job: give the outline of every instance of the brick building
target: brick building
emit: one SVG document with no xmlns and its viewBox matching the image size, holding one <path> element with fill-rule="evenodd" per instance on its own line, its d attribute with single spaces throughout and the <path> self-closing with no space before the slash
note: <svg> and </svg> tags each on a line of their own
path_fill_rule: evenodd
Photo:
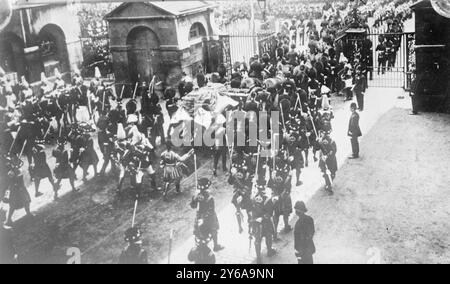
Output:
<svg viewBox="0 0 450 284">
<path fill-rule="evenodd" d="M 116 80 L 120 82 L 126 82 L 149 81 L 155 75 L 169 86 L 177 83 L 181 76 L 182 72 L 194 76 L 199 70 L 204 68 L 208 71 L 215 68 L 215 63 L 210 61 L 218 50 L 213 15 L 213 6 L 204 1 L 183 1 L 183 4 L 171 2 L 152 2 L 124 3 L 107 15 L 105 19 L 109 22 L 110 47 L 113 59 L 113 66 Z"/>
</svg>

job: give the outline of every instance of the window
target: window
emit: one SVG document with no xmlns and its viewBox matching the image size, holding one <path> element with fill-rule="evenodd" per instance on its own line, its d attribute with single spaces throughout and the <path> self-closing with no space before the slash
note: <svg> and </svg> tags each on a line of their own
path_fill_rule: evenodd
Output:
<svg viewBox="0 0 450 284">
<path fill-rule="evenodd" d="M 189 35 L 189 39 L 190 41 L 206 36 L 206 32 L 205 29 L 201 23 L 197 23 L 193 24 L 190 30 Z"/>
</svg>

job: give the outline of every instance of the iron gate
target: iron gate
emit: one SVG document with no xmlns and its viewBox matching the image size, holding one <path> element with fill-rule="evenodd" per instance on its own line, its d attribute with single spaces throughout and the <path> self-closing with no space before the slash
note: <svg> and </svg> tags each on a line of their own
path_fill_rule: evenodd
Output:
<svg viewBox="0 0 450 284">
<path fill-rule="evenodd" d="M 373 45 L 373 73 L 368 76 L 372 78 L 369 82 L 369 87 L 379 87 L 402 88 L 409 90 L 411 78 L 411 69 L 412 65 L 415 61 L 414 49 L 415 33 L 372 33 L 367 36 L 371 41 Z M 384 56 L 380 56 L 381 52 L 378 48 L 381 38 L 391 43 L 387 46 L 392 46 L 389 52 L 384 53 Z"/>
</svg>

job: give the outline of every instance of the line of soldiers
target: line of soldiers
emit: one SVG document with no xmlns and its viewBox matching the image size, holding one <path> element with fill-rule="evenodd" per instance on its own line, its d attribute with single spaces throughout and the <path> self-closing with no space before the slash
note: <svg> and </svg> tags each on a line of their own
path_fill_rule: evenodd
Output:
<svg viewBox="0 0 450 284">
<path fill-rule="evenodd" d="M 234 187 L 232 202 L 236 209 L 236 217 L 239 234 L 244 232 L 243 219 L 247 219 L 250 242 L 254 240 L 258 264 L 262 262 L 261 249 L 262 238 L 266 243 L 268 257 L 274 256 L 275 252 L 272 246 L 273 241 L 279 240 L 278 233 L 280 218 L 284 219 L 284 233 L 290 233 L 289 216 L 293 213 L 291 195 L 293 179 L 297 187 L 302 185 L 301 176 L 302 169 L 309 166 L 310 160 L 309 154 L 312 150 L 314 162 L 318 162 L 318 166 L 324 178 L 326 191 L 332 194 L 332 183 L 337 171 L 336 153 L 338 148 L 331 136 L 333 113 L 330 103 L 331 89 L 334 80 L 329 78 L 331 71 L 330 60 L 336 60 L 326 52 L 305 58 L 292 58 L 292 54 L 285 53 L 277 64 L 276 59 L 265 53 L 260 59 L 255 55 L 249 69 L 237 64 L 230 81 L 226 83 L 232 87 L 249 90 L 247 97 L 238 97 L 239 105 L 234 109 L 248 113 L 246 123 L 237 123 L 236 132 L 246 132 L 246 145 L 237 146 L 237 140 L 228 142 L 214 148 L 214 175 L 217 175 L 218 162 L 222 156 L 222 170 L 227 173 L 227 156 L 231 157 L 228 182 Z M 211 182 L 204 179 L 199 187 L 200 192 L 193 198 L 191 206 L 198 209 L 194 232 L 196 239 L 196 246 L 189 255 L 189 259 L 198 263 L 209 263 L 214 260 L 213 254 L 206 244 L 214 239 L 214 252 L 222 248 L 217 242 L 217 232 L 219 228 L 211 194 L 207 191 Z M 257 147 L 250 142 L 250 125 L 258 125 L 259 117 L 263 112 L 269 114 L 273 111 L 278 111 L 280 134 L 272 134 L 273 124 L 265 133 L 271 142 L 262 141 L 260 132 Z M 224 74 L 217 74 L 214 78 L 222 78 Z M 261 125 L 257 130 L 262 131 Z M 224 108 L 224 112 L 231 109 Z M 281 146 L 277 150 L 276 144 Z"/>
</svg>

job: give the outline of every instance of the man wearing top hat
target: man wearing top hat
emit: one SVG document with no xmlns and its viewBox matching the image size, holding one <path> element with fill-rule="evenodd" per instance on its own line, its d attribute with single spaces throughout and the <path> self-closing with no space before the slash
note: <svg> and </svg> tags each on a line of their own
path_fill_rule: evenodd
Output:
<svg viewBox="0 0 450 284">
<path fill-rule="evenodd" d="M 299 218 L 295 224 L 294 233 L 294 242 L 295 254 L 298 260 L 298 264 L 313 264 L 313 255 L 316 251 L 315 245 L 313 239 L 315 232 L 314 219 L 306 214 L 307 210 L 305 203 L 299 200 L 294 207 L 296 214 Z"/>
</svg>

